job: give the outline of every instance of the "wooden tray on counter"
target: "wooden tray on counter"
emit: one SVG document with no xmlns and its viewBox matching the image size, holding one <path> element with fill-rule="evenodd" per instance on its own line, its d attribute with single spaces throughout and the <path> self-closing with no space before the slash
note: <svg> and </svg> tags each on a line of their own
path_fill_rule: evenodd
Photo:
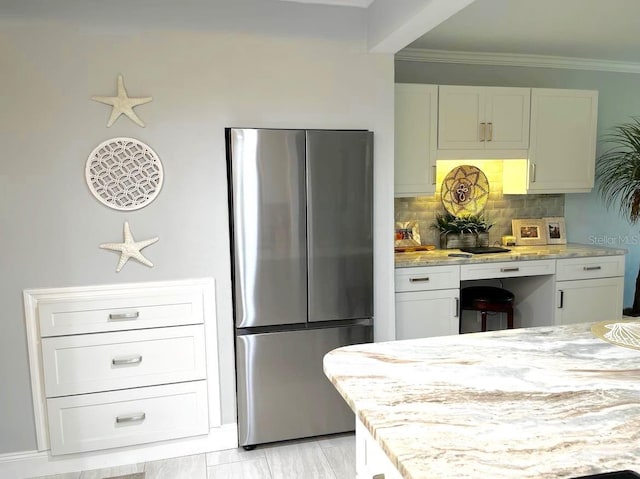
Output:
<svg viewBox="0 0 640 479">
<path fill-rule="evenodd" d="M 407 246 L 395 247 L 394 249 L 396 253 L 408 252 L 412 252 L 429 251 L 433 250 L 437 247 L 434 245 L 415 245 L 413 246 Z"/>
</svg>

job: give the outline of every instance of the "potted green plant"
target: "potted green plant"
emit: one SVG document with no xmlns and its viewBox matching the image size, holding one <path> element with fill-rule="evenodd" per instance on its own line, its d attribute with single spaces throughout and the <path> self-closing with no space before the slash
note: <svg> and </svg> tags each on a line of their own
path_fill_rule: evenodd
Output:
<svg viewBox="0 0 640 479">
<path fill-rule="evenodd" d="M 457 217 L 454 221 L 458 228 L 460 232 L 460 237 L 462 247 L 472 247 L 476 246 L 477 235 L 477 223 L 475 215 L 463 215 Z"/>
<path fill-rule="evenodd" d="M 437 229 L 440 233 L 440 247 L 443 249 L 450 249 L 459 248 L 462 246 L 460 236 L 461 232 L 459 223 L 456 216 L 447 212 L 445 213 L 437 213 L 434 221 L 431 226 L 433 229 Z"/>
<path fill-rule="evenodd" d="M 598 157 L 596 164 L 597 189 L 607 208 L 618 202 L 621 215 L 626 218 L 633 224 L 637 223 L 640 218 L 640 118 L 634 117 L 631 122 L 615 126 L 610 134 L 606 135 L 603 139 L 604 144 L 612 145 Z M 625 315 L 640 317 L 640 269 L 636 279 L 633 306 L 623 310 Z"/>
<path fill-rule="evenodd" d="M 486 220 L 482 215 L 474 215 L 473 219 L 475 223 L 475 228 L 477 239 L 477 246 L 489 246 L 489 231 L 493 225 Z"/>
</svg>

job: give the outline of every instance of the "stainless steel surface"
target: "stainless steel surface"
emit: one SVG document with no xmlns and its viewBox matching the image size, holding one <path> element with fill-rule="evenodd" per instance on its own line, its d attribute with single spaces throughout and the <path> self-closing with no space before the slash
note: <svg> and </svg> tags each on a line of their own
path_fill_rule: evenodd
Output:
<svg viewBox="0 0 640 479">
<path fill-rule="evenodd" d="M 110 313 L 109 316 L 109 320 L 131 320 L 138 319 L 139 315 L 139 312 L 133 312 L 129 313 Z"/>
<path fill-rule="evenodd" d="M 233 268 L 239 439 L 242 446 L 353 430 L 354 415 L 323 374 L 322 359 L 325 353 L 339 346 L 372 341 L 373 289 L 372 217 L 372 133 L 361 131 L 331 131 L 227 129 Z"/>
<path fill-rule="evenodd" d="M 344 327 L 324 328 L 256 334 L 239 335 L 236 340 L 239 444 L 243 446 L 353 430 L 355 426 L 355 416 L 322 372 L 322 357 L 330 350 L 346 345 L 372 341 L 372 326 L 356 325 Z"/>
<path fill-rule="evenodd" d="M 143 413 L 136 413 L 131 415 L 121 416 L 117 416 L 116 419 L 116 423 L 123 423 L 138 422 L 143 421 L 146 419 L 146 415 L 143 411 Z"/>
<path fill-rule="evenodd" d="M 277 325 L 305 322 L 307 313 L 306 219 L 305 202 L 305 132 L 301 130 L 275 130 L 231 129 L 229 133 L 232 179 L 233 237 L 235 288 L 234 306 L 237 327 L 247 327 Z"/>
<path fill-rule="evenodd" d="M 373 310 L 373 207 L 373 133 L 363 131 L 332 131 L 310 130 L 307 134 L 307 190 L 308 298 L 309 322 L 373 317 Z"/>
</svg>

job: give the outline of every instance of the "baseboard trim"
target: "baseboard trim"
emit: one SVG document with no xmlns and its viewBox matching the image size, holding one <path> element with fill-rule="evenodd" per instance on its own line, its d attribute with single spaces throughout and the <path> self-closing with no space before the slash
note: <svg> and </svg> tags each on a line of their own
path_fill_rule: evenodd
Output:
<svg viewBox="0 0 640 479">
<path fill-rule="evenodd" d="M 194 438 L 153 443 L 144 445 L 78 454 L 73 454 L 58 456 L 51 456 L 49 451 L 25 451 L 0 455 L 0 478 L 22 479 L 118 466 L 151 461 L 234 448 L 238 447 L 237 425 L 233 423 L 211 429 L 208 435 Z"/>
</svg>

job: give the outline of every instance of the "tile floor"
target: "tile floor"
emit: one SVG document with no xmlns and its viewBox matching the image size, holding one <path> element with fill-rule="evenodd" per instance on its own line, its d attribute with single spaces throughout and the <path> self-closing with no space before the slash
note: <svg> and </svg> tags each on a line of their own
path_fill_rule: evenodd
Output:
<svg viewBox="0 0 640 479">
<path fill-rule="evenodd" d="M 258 447 L 250 452 L 241 448 L 118 467 L 50 476 L 41 479 L 104 479 L 139 472 L 145 472 L 145 479 L 355 479 L 355 436 L 350 433 L 330 436 L 277 443 Z"/>
</svg>

